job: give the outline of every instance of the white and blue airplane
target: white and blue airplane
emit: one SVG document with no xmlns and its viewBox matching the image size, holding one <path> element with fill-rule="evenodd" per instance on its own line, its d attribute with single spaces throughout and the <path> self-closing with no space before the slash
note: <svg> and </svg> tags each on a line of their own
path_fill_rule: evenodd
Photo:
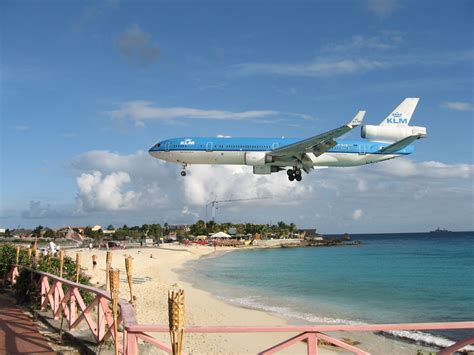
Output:
<svg viewBox="0 0 474 355">
<path fill-rule="evenodd" d="M 313 169 L 317 168 L 358 166 L 383 161 L 410 154 L 414 152 L 413 142 L 418 139 L 426 137 L 426 127 L 409 126 L 410 120 L 420 98 L 406 98 L 397 108 L 378 125 L 362 125 L 361 133 L 362 140 L 335 140 L 362 123 L 366 111 L 359 111 L 349 123 L 329 131 L 306 139 L 288 138 L 263 138 L 187 137 L 173 138 L 159 142 L 149 149 L 149 153 L 156 158 L 170 162 L 181 164 L 183 168 L 181 175 L 186 177 L 186 167 L 190 164 L 225 164 L 253 166 L 253 174 L 269 174 L 284 170 L 288 167 L 287 172 L 289 181 L 302 181 L 302 170 L 308 173 Z"/>
</svg>

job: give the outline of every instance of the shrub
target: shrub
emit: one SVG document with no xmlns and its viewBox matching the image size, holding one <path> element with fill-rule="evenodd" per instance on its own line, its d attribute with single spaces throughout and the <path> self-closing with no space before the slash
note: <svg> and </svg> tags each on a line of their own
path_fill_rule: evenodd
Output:
<svg viewBox="0 0 474 355">
<path fill-rule="evenodd" d="M 38 283 L 41 276 L 26 269 L 20 268 L 20 274 L 14 287 L 15 293 L 18 303 L 30 303 L 31 309 L 37 309 L 40 301 L 40 291 Z M 23 266 L 28 266 L 37 270 L 56 275 L 59 275 L 60 262 L 58 257 L 52 257 L 42 256 L 37 265 L 33 265 L 34 254 L 28 261 L 28 252 L 24 248 L 20 250 L 19 264 Z M 2 244 L 0 247 L 0 275 L 3 279 L 10 272 L 15 262 L 16 256 L 16 247 L 11 244 Z M 63 268 L 63 278 L 75 282 L 76 278 L 76 263 L 72 258 L 65 256 Z M 91 293 L 79 290 L 86 304 L 90 303 L 94 297 Z M 86 285 L 90 285 L 90 278 L 82 273 L 79 276 L 79 283 Z M 67 288 L 63 285 L 63 289 Z"/>
</svg>

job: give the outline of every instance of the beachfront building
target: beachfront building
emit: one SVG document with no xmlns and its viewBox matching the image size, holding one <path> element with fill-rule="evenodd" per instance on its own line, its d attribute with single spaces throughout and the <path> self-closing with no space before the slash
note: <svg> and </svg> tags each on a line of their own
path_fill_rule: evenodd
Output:
<svg viewBox="0 0 474 355">
<path fill-rule="evenodd" d="M 231 235 L 228 234 L 224 232 L 218 232 L 213 234 L 209 237 L 212 239 L 228 239 L 232 238 Z"/>
<path fill-rule="evenodd" d="M 11 231 L 11 235 L 16 238 L 27 238 L 31 236 L 33 231 L 30 229 L 15 229 Z"/>
<path fill-rule="evenodd" d="M 98 232 L 103 229 L 102 228 L 100 225 L 95 225 L 92 227 L 90 227 L 91 231 L 94 232 Z"/>
</svg>

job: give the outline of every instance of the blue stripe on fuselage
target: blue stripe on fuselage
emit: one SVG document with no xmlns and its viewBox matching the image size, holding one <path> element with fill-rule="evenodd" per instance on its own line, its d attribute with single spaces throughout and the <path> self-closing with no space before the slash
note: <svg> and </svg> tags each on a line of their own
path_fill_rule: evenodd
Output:
<svg viewBox="0 0 474 355">
<path fill-rule="evenodd" d="M 303 139 L 293 138 L 230 138 L 208 137 L 185 137 L 181 138 L 174 138 L 162 141 L 150 148 L 149 152 L 158 151 L 251 151 L 270 151 L 279 148 L 301 141 Z M 381 148 L 388 146 L 390 143 L 375 142 L 364 140 L 340 140 L 337 145 L 331 148 L 328 152 L 333 153 L 358 153 L 362 152 L 368 154 L 388 154 L 379 152 Z M 390 154 L 402 154 L 404 155 L 413 153 L 414 149 L 413 144 Z"/>
</svg>

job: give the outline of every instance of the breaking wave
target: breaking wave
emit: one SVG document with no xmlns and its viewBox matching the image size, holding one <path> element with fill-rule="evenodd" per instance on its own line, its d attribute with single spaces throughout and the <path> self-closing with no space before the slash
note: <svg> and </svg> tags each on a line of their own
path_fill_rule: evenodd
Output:
<svg viewBox="0 0 474 355">
<path fill-rule="evenodd" d="M 243 307 L 253 309 L 266 311 L 281 317 L 286 318 L 302 320 L 306 322 L 320 324 L 333 324 L 356 325 L 363 325 L 368 323 L 344 319 L 322 316 L 318 316 L 311 313 L 295 311 L 288 307 L 268 305 L 258 301 L 259 297 L 243 297 L 241 298 L 226 298 L 224 300 L 232 304 Z M 432 346 L 440 348 L 445 348 L 454 344 L 454 342 L 446 338 L 436 335 L 419 331 L 387 331 L 385 332 L 378 332 L 378 334 L 401 340 L 412 342 L 422 345 L 428 346 Z M 462 349 L 465 351 L 474 351 L 474 346 L 467 346 Z"/>
</svg>

